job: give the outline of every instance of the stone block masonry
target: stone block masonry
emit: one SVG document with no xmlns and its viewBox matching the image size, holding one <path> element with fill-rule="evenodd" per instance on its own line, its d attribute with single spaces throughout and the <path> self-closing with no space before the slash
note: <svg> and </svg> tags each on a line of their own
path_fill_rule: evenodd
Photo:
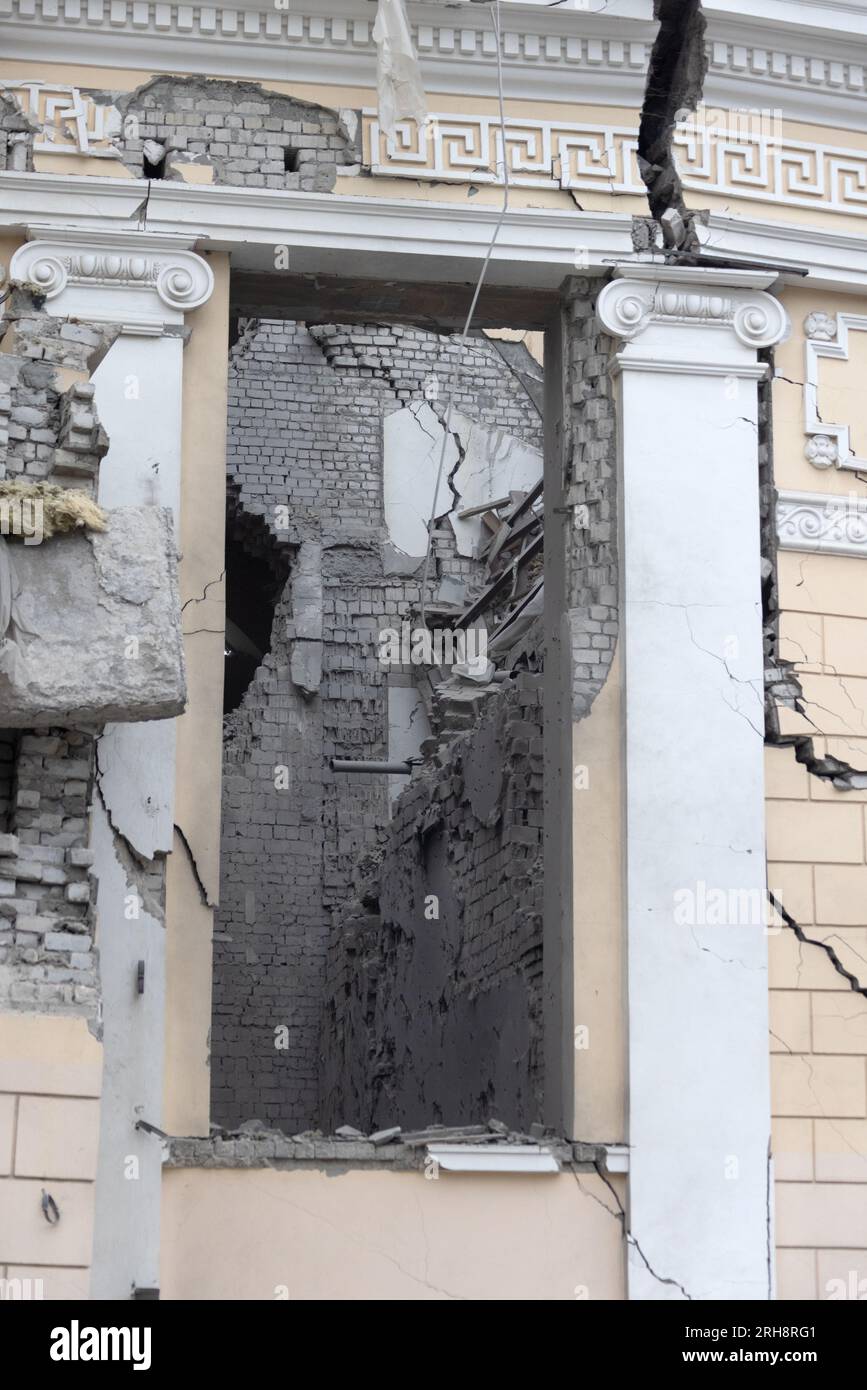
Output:
<svg viewBox="0 0 867 1390">
<path fill-rule="evenodd" d="M 542 676 L 523 673 L 487 702 L 478 726 L 444 745 L 398 800 L 379 865 L 360 905 L 336 921 L 330 944 L 322 1043 L 323 1059 L 321 1117 L 326 1132 L 348 1123 L 366 1132 L 399 1123 L 406 1127 L 483 1122 L 492 1117 L 525 1130 L 542 1116 Z"/>
<path fill-rule="evenodd" d="M 456 339 L 399 327 L 320 325 L 248 320 L 231 352 L 229 380 L 229 485 L 234 517 L 245 546 L 282 556 L 291 571 L 275 613 L 269 651 L 237 709 L 226 719 L 220 905 L 215 937 L 212 1039 L 212 1117 L 230 1129 L 253 1117 L 291 1133 L 325 1122 L 320 1112 L 321 1022 L 326 993 L 326 960 L 332 924 L 355 898 L 361 873 L 383 845 L 389 818 L 387 779 L 330 772 L 329 758 L 382 759 L 388 756 L 388 677 L 378 661 L 378 634 L 418 612 L 420 573 L 391 574 L 383 502 L 383 421 L 387 414 L 424 400 L 433 377 L 442 396 L 459 346 Z M 490 341 L 473 338 L 463 350 L 463 374 L 454 407 L 490 431 L 505 429 L 532 446 L 542 443 L 539 411 Z M 438 528 L 433 573 L 481 586 L 482 566 L 460 554 L 447 526 Z M 309 648 L 321 642 L 321 679 L 316 690 Z"/>
</svg>

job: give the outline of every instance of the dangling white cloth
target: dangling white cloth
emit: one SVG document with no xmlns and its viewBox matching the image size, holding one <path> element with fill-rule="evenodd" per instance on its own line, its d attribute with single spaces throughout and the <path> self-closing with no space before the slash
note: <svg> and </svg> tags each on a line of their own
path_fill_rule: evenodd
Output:
<svg viewBox="0 0 867 1390">
<path fill-rule="evenodd" d="M 377 75 L 379 126 L 390 140 L 396 141 L 396 125 L 399 120 L 412 118 L 421 126 L 427 121 L 427 109 L 418 60 L 413 45 L 403 0 L 378 0 L 378 8 L 373 30 L 373 39 L 377 46 Z"/>
</svg>

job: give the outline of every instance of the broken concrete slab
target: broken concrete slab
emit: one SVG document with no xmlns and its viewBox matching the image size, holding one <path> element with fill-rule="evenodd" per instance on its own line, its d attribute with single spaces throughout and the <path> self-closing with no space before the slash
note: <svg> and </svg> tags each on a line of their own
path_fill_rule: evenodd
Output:
<svg viewBox="0 0 867 1390">
<path fill-rule="evenodd" d="M 459 435 L 463 450 L 463 456 L 451 482 L 460 499 L 459 510 L 464 511 L 480 507 L 487 501 L 511 492 L 529 492 L 542 478 L 543 462 L 541 450 L 506 432 L 488 430 L 459 413 L 452 416 L 452 427 Z M 460 518 L 453 512 L 449 519 L 453 528 L 459 553 L 468 558 L 478 558 L 484 546 L 490 538 L 481 515 Z"/>
<path fill-rule="evenodd" d="M 106 532 L 58 537 L 30 547 L 5 544 L 12 588 L 10 621 L 0 644 L 0 722 L 8 728 L 163 719 L 182 713 L 187 700 L 177 581 L 177 561 L 171 512 L 153 507 L 130 507 L 109 512 Z"/>
<path fill-rule="evenodd" d="M 385 519 L 389 537 L 389 573 L 413 574 L 426 555 L 430 517 L 448 514 L 454 503 L 454 496 L 447 481 L 459 458 L 457 443 L 452 436 L 447 440 L 441 475 L 437 484 L 443 445 L 444 426 L 427 402 L 421 402 L 391 413 L 384 419 L 384 497 Z"/>
</svg>

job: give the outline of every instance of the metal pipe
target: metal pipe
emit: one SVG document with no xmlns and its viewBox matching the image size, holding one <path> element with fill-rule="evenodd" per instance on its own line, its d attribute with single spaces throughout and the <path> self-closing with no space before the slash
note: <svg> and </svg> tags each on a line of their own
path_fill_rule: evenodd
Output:
<svg viewBox="0 0 867 1390">
<path fill-rule="evenodd" d="M 336 772 L 357 773 L 411 775 L 413 764 L 406 761 L 359 761 L 338 759 L 333 757 L 329 761 L 330 769 Z"/>
</svg>

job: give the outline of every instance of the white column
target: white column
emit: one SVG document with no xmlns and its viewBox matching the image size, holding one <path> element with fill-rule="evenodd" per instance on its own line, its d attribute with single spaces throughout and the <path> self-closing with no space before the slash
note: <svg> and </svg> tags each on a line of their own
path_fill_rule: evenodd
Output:
<svg viewBox="0 0 867 1390">
<path fill-rule="evenodd" d="M 160 1127 L 164 1071 L 165 927 L 158 909 L 141 891 L 141 879 L 129 850 L 147 860 L 172 851 L 176 723 L 167 720 L 107 726 L 97 744 L 100 793 L 94 800 L 91 837 L 97 879 L 97 936 L 103 1004 L 104 1073 L 91 1295 L 98 1298 L 129 1298 L 132 1286 L 158 1287 L 161 1148 L 158 1138 L 134 1129 L 139 1118 Z M 110 449 L 100 465 L 98 499 L 104 507 L 151 505 L 172 509 L 178 527 L 181 471 L 182 361 L 185 313 L 208 300 L 214 281 L 207 263 L 189 250 L 189 239 L 130 233 L 51 232 L 50 239 L 29 241 L 12 259 L 10 275 L 43 288 L 48 313 L 115 325 L 121 333 L 93 375 L 98 416 L 109 437 Z M 138 962 L 144 962 L 144 993 L 136 992 Z"/>
<path fill-rule="evenodd" d="M 769 1147 L 770 1126 L 763 762 L 763 669 L 760 564 L 757 386 L 766 371 L 756 354 L 785 336 L 786 313 L 765 290 L 775 277 L 759 273 L 634 266 L 620 269 L 600 296 L 598 312 L 607 330 L 619 339 L 621 566 L 625 699 L 629 1106 L 629 1297 L 640 1299 L 767 1299 L 771 1281 Z"/>
</svg>

